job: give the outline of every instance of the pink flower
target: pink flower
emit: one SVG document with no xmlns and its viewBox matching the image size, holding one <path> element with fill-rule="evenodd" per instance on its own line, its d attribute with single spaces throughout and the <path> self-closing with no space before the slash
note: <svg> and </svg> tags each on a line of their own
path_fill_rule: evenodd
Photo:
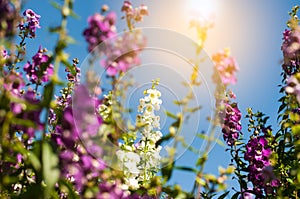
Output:
<svg viewBox="0 0 300 199">
<path fill-rule="evenodd" d="M 237 81 L 235 74 L 239 69 L 239 68 L 234 57 L 230 56 L 230 50 L 228 49 L 224 49 L 224 50 L 212 56 L 212 59 L 215 65 L 214 70 L 214 74 L 213 78 L 214 82 L 218 83 L 218 78 L 220 77 L 222 83 L 226 85 L 231 84 L 235 84 Z"/>
</svg>

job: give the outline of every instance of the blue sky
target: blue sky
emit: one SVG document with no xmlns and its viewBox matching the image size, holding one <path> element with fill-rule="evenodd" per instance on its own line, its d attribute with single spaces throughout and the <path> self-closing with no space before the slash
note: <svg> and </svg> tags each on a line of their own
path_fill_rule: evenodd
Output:
<svg viewBox="0 0 300 199">
<path fill-rule="evenodd" d="M 276 130 L 276 115 L 278 107 L 277 99 L 279 99 L 278 88 L 277 86 L 281 80 L 280 76 L 282 55 L 280 50 L 282 33 L 286 27 L 286 22 L 289 17 L 287 13 L 298 2 L 295 0 L 224 0 L 200 0 L 195 6 L 203 7 L 209 1 L 212 5 L 211 11 L 216 15 L 214 28 L 210 30 L 206 44 L 205 52 L 210 55 L 226 47 L 230 47 L 233 55 L 236 59 L 239 65 L 240 70 L 237 76 L 238 80 L 237 84 L 231 87 L 237 96 L 238 105 L 245 116 L 247 107 L 251 107 L 255 110 L 259 110 L 271 116 L 270 122 Z M 149 6 L 149 10 L 150 16 L 146 18 L 138 27 L 155 27 L 166 28 L 185 35 L 195 40 L 193 32 L 188 29 L 188 22 L 190 17 L 190 13 L 188 4 L 189 0 L 136 0 L 132 2 L 136 5 L 143 3 Z M 108 4 L 112 10 L 117 11 L 118 17 L 118 30 L 123 31 L 125 22 L 121 20 L 121 14 L 119 11 L 122 4 L 120 0 L 91 0 L 87 1 L 75 1 L 75 12 L 81 17 L 78 19 L 71 19 L 68 26 L 69 34 L 75 38 L 77 43 L 71 46 L 67 49 L 72 57 L 77 57 L 82 61 L 87 55 L 87 46 L 82 36 L 82 32 L 87 25 L 86 21 L 88 16 L 100 10 L 103 3 Z M 42 16 L 41 21 L 42 29 L 38 30 L 37 37 L 34 41 L 27 42 L 29 51 L 33 55 L 41 44 L 48 49 L 52 50 L 57 37 L 51 35 L 45 29 L 50 25 L 57 25 L 59 21 L 59 14 L 47 1 L 29 0 L 23 9 L 31 8 Z M 207 172 L 217 172 L 217 165 L 225 165 L 229 163 L 229 156 L 224 152 L 224 148 L 217 146 L 211 151 L 209 162 L 207 168 Z M 184 188 L 189 190 L 191 186 L 192 176 L 186 173 L 179 173 L 171 180 L 181 184 Z M 178 163 L 191 163 L 195 157 L 188 154 L 180 159 Z M 243 118 L 243 131 L 246 137 L 248 136 L 246 122 Z"/>
</svg>

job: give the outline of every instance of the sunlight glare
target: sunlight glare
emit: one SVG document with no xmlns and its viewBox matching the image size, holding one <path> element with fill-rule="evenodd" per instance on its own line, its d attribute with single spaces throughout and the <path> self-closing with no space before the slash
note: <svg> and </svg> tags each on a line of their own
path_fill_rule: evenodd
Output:
<svg viewBox="0 0 300 199">
<path fill-rule="evenodd" d="M 191 16 L 189 17 L 196 18 L 203 18 L 207 20 L 211 18 L 216 14 L 215 11 L 215 5 L 213 0 L 188 0 L 187 3 L 187 9 Z"/>
</svg>

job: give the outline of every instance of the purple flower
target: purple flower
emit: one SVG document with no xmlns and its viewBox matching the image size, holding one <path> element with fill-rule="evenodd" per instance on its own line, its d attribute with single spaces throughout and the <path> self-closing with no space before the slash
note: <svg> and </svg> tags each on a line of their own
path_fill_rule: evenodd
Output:
<svg viewBox="0 0 300 199">
<path fill-rule="evenodd" d="M 254 195 L 246 191 L 243 191 L 241 197 L 240 195 L 239 199 L 253 199 L 254 197 Z"/>
<path fill-rule="evenodd" d="M 18 26 L 20 31 L 23 32 L 24 36 L 27 37 L 34 38 L 36 36 L 35 33 L 37 28 L 40 28 L 39 21 L 41 16 L 37 14 L 32 10 L 30 9 L 28 9 L 23 12 L 23 16 L 27 19 L 24 20 L 28 23 L 26 24 L 25 25 L 22 21 Z"/>
<path fill-rule="evenodd" d="M 253 191 L 259 196 L 263 194 L 263 190 L 265 190 L 265 192 L 269 194 L 270 192 L 270 188 L 275 187 L 279 184 L 279 181 L 275 176 L 273 172 L 273 168 L 271 165 L 269 158 L 271 154 L 271 150 L 268 145 L 268 142 L 266 138 L 262 136 L 258 136 L 260 137 L 254 137 L 250 139 L 246 146 L 246 151 L 244 155 L 244 159 L 249 162 L 248 171 L 249 172 L 248 177 L 249 181 L 251 181 L 254 187 Z"/>
<path fill-rule="evenodd" d="M 116 34 L 116 29 L 115 25 L 116 21 L 116 14 L 113 12 L 110 13 L 106 15 L 108 16 L 104 16 L 98 13 L 95 14 L 88 18 L 89 27 L 84 30 L 83 34 L 85 38 L 89 45 L 88 49 L 89 51 L 90 52 L 102 42 L 106 40 L 115 36 Z"/>
<path fill-rule="evenodd" d="M 15 125 L 12 126 L 13 131 L 18 132 L 22 131 L 25 134 L 30 138 L 32 138 L 35 136 L 35 132 L 38 130 L 42 130 L 43 129 L 43 125 L 41 121 L 40 120 L 41 108 L 36 108 L 32 110 L 27 110 L 26 108 L 27 106 L 14 102 L 10 104 L 11 109 L 14 113 L 16 118 L 17 118 L 30 121 L 37 126 L 33 126 Z M 35 105 L 40 103 L 40 100 L 36 98 L 36 94 L 33 90 L 28 90 L 25 94 L 21 96 L 21 100 L 23 100 L 30 104 Z"/>
<path fill-rule="evenodd" d="M 56 130 L 60 137 L 60 138 L 67 148 L 68 148 L 72 149 L 75 145 L 75 144 L 79 139 L 78 131 L 75 124 L 71 107 L 67 107 L 63 112 L 63 117 L 61 122 L 61 126 L 56 126 Z"/>
<path fill-rule="evenodd" d="M 113 184 L 108 182 L 103 182 L 99 184 L 99 193 L 98 193 L 96 198 L 99 199 L 113 198 L 116 199 L 129 199 L 129 197 L 127 193 L 121 189 L 119 183 L 117 183 L 117 182 Z"/>
<path fill-rule="evenodd" d="M 92 183 L 97 184 L 102 172 L 106 167 L 106 162 L 102 159 L 103 155 L 103 151 L 98 141 L 96 142 L 98 130 L 101 124 L 99 121 L 95 112 L 95 103 L 97 106 L 99 102 L 94 99 L 95 98 L 90 97 L 87 88 L 82 85 L 77 85 L 74 92 L 74 98 L 70 100 L 70 104 L 66 107 L 62 107 L 62 117 L 57 117 L 57 123 L 54 131 L 51 136 L 53 141 L 56 142 L 57 146 L 61 148 L 60 159 L 60 165 L 62 169 L 62 176 L 70 180 L 74 185 L 80 195 L 84 194 L 87 184 Z"/>
<path fill-rule="evenodd" d="M 35 84 L 38 83 L 38 84 L 41 82 L 45 82 L 49 81 L 50 77 L 52 76 L 54 72 L 54 68 L 52 64 L 50 63 L 49 62 L 49 56 L 45 54 L 45 49 L 44 51 L 40 45 L 38 52 L 32 57 L 32 63 L 31 63 L 28 61 L 23 68 L 26 73 L 26 76 L 28 80 Z"/>
<path fill-rule="evenodd" d="M 8 75 L 6 77 L 4 81 L 3 87 L 8 91 L 9 91 L 13 94 L 19 96 L 21 91 L 25 85 L 25 83 L 22 77 L 22 74 L 14 71 L 10 71 Z"/>
<path fill-rule="evenodd" d="M 227 144 L 230 146 L 234 145 L 235 141 L 239 138 L 240 132 L 242 128 L 241 123 L 241 113 L 236 103 L 231 103 L 225 102 L 225 106 L 224 110 L 225 112 L 223 116 L 224 117 L 223 122 L 222 129 L 223 137 Z"/>
</svg>

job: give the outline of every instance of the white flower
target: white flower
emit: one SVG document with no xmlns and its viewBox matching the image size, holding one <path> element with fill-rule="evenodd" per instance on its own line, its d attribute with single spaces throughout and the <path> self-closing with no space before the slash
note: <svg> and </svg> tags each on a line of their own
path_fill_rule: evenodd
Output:
<svg viewBox="0 0 300 199">
<path fill-rule="evenodd" d="M 148 95 L 149 93 L 149 98 L 152 99 L 159 98 L 161 96 L 161 92 L 156 89 L 148 89 L 147 92 Z"/>
<path fill-rule="evenodd" d="M 140 172 L 138 168 L 137 167 L 137 163 L 135 162 L 125 162 L 124 165 L 129 172 L 133 174 L 139 174 Z"/>
<path fill-rule="evenodd" d="M 140 106 L 145 106 L 145 99 L 142 98 L 138 101 L 140 102 Z"/>
<path fill-rule="evenodd" d="M 134 178 L 129 178 L 127 183 L 130 188 L 134 189 L 138 189 L 139 187 L 138 180 Z"/>
<path fill-rule="evenodd" d="M 153 128 L 158 128 L 159 130 L 160 126 L 160 116 L 156 116 L 152 119 L 154 119 L 152 124 L 153 126 Z"/>
<path fill-rule="evenodd" d="M 125 169 L 131 173 L 134 174 L 138 174 L 140 172 L 136 165 L 138 165 L 140 161 L 140 157 L 137 153 L 131 152 L 127 152 L 122 150 L 118 150 L 116 153 L 119 160 L 121 164 L 120 163 L 121 168 Z"/>
<path fill-rule="evenodd" d="M 140 105 L 138 107 L 138 112 L 144 113 L 143 112 L 144 106 Z"/>
<path fill-rule="evenodd" d="M 147 116 L 155 115 L 154 114 L 154 109 L 153 105 L 149 104 L 148 103 L 145 107 L 145 111 L 144 115 Z"/>
<path fill-rule="evenodd" d="M 122 161 L 124 160 L 125 155 L 125 151 L 121 150 L 117 150 L 119 151 L 116 151 L 116 154 L 119 160 Z"/>
<path fill-rule="evenodd" d="M 162 134 L 161 131 L 156 131 L 152 133 L 151 139 L 155 142 L 156 142 L 160 139 L 162 138 Z"/>
</svg>

